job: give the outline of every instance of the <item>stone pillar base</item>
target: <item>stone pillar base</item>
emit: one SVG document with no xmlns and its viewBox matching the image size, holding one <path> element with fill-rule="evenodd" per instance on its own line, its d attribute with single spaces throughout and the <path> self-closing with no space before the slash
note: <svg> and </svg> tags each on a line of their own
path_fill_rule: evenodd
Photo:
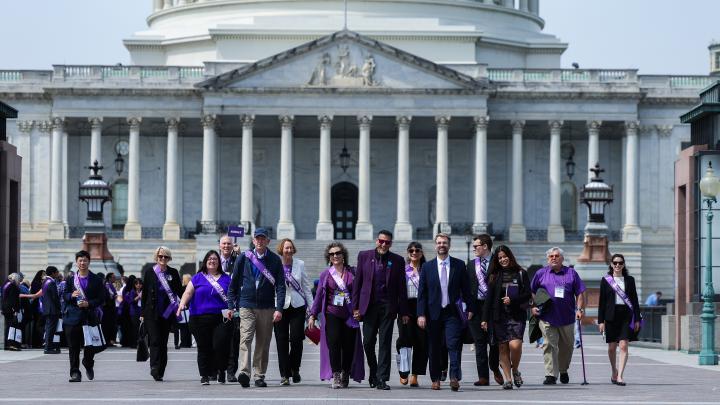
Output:
<svg viewBox="0 0 720 405">
<path fill-rule="evenodd" d="M 433 227 L 433 233 L 432 237 L 434 238 L 437 233 L 444 233 L 450 235 L 452 231 L 452 226 L 448 223 L 435 223 Z"/>
<path fill-rule="evenodd" d="M 66 239 L 65 227 L 62 222 L 51 222 L 48 227 L 48 239 Z"/>
<path fill-rule="evenodd" d="M 181 231 L 179 223 L 165 223 L 163 226 L 163 232 L 162 230 L 163 239 L 168 240 L 179 240 L 181 237 Z"/>
<path fill-rule="evenodd" d="M 526 228 L 522 225 L 516 224 L 512 224 L 509 229 L 509 233 L 508 237 L 510 242 L 527 242 Z"/>
<path fill-rule="evenodd" d="M 124 239 L 129 240 L 141 240 L 142 237 L 140 224 L 136 222 L 133 223 L 127 222 L 124 228 Z"/>
<path fill-rule="evenodd" d="M 296 232 L 295 228 L 294 223 L 290 222 L 280 222 L 277 224 L 276 239 L 280 240 L 284 238 L 295 239 Z"/>
<path fill-rule="evenodd" d="M 214 221 L 201 221 L 200 224 L 201 228 L 201 232 L 205 234 L 217 234 L 218 232 L 218 224 Z"/>
<path fill-rule="evenodd" d="M 355 240 L 374 240 L 373 226 L 370 222 L 357 222 L 355 229 Z"/>
<path fill-rule="evenodd" d="M 395 224 L 393 232 L 393 239 L 401 241 L 413 241 L 413 228 L 411 224 L 407 222 L 401 223 L 399 222 Z"/>
<path fill-rule="evenodd" d="M 328 222 L 319 222 L 316 226 L 316 240 L 334 240 L 334 229 L 332 223 Z"/>
<path fill-rule="evenodd" d="M 486 234 L 488 231 L 488 225 L 490 224 L 484 223 L 474 223 L 472 226 L 472 233 L 476 235 L 479 234 Z"/>
<path fill-rule="evenodd" d="M 625 225 L 623 229 L 622 240 L 623 242 L 632 243 L 642 243 L 642 230 L 636 225 Z"/>
<path fill-rule="evenodd" d="M 565 235 L 564 228 L 560 225 L 549 225 L 547 229 L 547 241 L 555 243 L 561 243 L 565 242 Z"/>
</svg>

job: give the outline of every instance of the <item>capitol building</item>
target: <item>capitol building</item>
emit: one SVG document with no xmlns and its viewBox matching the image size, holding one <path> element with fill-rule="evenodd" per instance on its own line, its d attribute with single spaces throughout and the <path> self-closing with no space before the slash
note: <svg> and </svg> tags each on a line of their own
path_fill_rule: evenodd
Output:
<svg viewBox="0 0 720 405">
<path fill-rule="evenodd" d="M 545 249 L 556 245 L 565 248 L 569 264 L 580 254 L 588 210 L 578 202 L 579 189 L 593 176 L 589 169 L 600 163 L 603 180 L 614 187 L 615 199 L 606 212 L 611 252 L 624 253 L 643 297 L 658 289 L 673 297 L 674 198 L 672 165 L 691 131 L 678 117 L 698 103 L 698 92 L 713 81 L 711 76 L 642 75 L 636 69 L 561 68 L 561 57 L 569 45 L 545 30 L 538 0 L 379 0 L 345 3 L 337 0 L 153 0 L 147 28 L 122 40 L 132 59 L 131 65 L 54 65 L 49 70 L 0 70 L 0 100 L 19 110 L 17 119 L 9 120 L 8 137 L 22 158 L 21 223 L 21 269 L 27 276 L 48 265 L 65 266 L 82 244 L 87 207 L 78 200 L 79 185 L 91 174 L 87 167 L 97 159 L 114 194 L 104 217 L 111 253 L 127 272 L 136 274 L 152 259 L 153 249 L 161 243 L 173 248 L 173 265 L 189 272 L 229 225 L 269 228 L 274 239 L 297 238 L 301 257 L 319 265 L 323 247 L 329 239 L 345 239 L 352 252 L 371 247 L 379 229 L 393 230 L 398 253 L 411 240 L 427 241 L 426 253 L 433 257 L 432 235 L 439 230 L 453 234 L 453 255 L 466 259 L 466 234 L 486 231 L 515 251 L 522 266 L 543 265 Z"/>
</svg>

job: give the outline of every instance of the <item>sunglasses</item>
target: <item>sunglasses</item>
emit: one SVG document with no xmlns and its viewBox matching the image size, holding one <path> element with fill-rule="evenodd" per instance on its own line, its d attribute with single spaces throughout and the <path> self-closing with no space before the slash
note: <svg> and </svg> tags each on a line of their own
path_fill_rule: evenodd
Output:
<svg viewBox="0 0 720 405">
<path fill-rule="evenodd" d="M 624 265 L 624 262 L 612 262 L 613 265 Z"/>
<path fill-rule="evenodd" d="M 392 244 L 392 242 L 393 241 L 389 240 L 378 239 L 377 242 L 381 245 L 386 245 L 388 246 Z"/>
<path fill-rule="evenodd" d="M 337 251 L 333 252 L 328 252 L 328 255 L 332 257 L 335 256 L 341 256 L 343 255 L 342 251 Z"/>
<path fill-rule="evenodd" d="M 424 252 L 420 249 L 412 248 L 407 250 L 409 254 L 420 253 Z"/>
<path fill-rule="evenodd" d="M 158 259 L 163 259 L 170 260 L 171 258 L 170 256 L 162 255 L 158 255 Z"/>
</svg>

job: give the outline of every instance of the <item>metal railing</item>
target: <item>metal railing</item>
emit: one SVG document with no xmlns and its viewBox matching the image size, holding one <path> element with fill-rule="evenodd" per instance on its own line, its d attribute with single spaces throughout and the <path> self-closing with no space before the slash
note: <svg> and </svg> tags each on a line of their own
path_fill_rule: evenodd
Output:
<svg viewBox="0 0 720 405">
<path fill-rule="evenodd" d="M 640 309 L 643 319 L 643 324 L 638 336 L 638 340 L 652 342 L 661 342 L 662 336 L 661 324 L 662 320 L 662 316 L 667 314 L 667 308 L 665 305 L 659 306 L 647 306 L 641 305 Z"/>
</svg>

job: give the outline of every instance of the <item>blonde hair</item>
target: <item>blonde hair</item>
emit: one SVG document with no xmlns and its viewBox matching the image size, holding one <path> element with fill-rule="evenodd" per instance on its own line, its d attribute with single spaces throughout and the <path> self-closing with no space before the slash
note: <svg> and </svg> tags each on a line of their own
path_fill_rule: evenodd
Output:
<svg viewBox="0 0 720 405">
<path fill-rule="evenodd" d="M 168 247 L 164 246 L 159 246 L 154 253 L 153 258 L 153 259 L 156 263 L 158 260 L 158 256 L 162 254 L 166 256 L 169 256 L 171 260 L 172 258 L 172 253 L 171 251 Z"/>
</svg>

